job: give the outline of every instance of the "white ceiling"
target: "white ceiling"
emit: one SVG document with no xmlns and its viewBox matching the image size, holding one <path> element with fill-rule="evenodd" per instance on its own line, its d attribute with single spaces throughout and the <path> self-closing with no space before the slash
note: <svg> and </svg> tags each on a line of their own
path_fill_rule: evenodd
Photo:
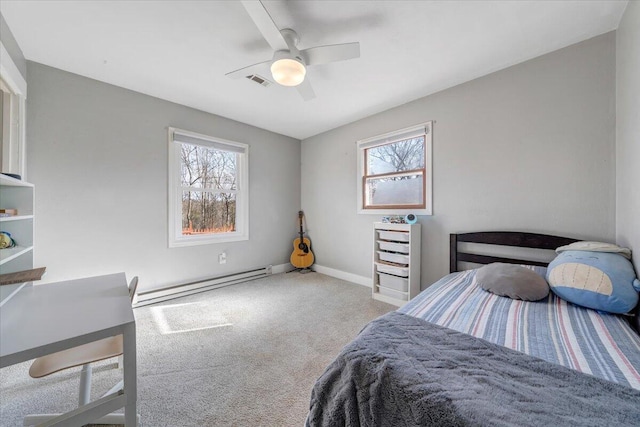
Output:
<svg viewBox="0 0 640 427">
<path fill-rule="evenodd" d="M 239 1 L 19 1 L 1 0 L 0 10 L 27 59 L 253 125 L 299 139 L 303 139 L 540 55 L 616 29 L 628 1 L 269 1 L 263 2 L 279 28 L 293 28 L 300 36 L 299 48 L 358 41 L 361 49 L 360 59 L 310 67 L 307 74 L 318 98 L 304 102 L 295 89 L 274 85 L 264 88 L 246 79 L 230 80 L 224 73 L 271 58 L 273 52 Z"/>
</svg>

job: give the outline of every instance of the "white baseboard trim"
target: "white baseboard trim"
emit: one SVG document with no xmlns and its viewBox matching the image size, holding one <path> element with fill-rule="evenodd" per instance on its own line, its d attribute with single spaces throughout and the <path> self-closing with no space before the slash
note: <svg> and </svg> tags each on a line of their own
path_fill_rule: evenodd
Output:
<svg viewBox="0 0 640 427">
<path fill-rule="evenodd" d="M 285 264 L 273 265 L 272 268 L 272 274 L 276 274 L 285 273 L 287 272 L 295 269 L 292 264 L 287 263 Z"/>
<path fill-rule="evenodd" d="M 197 280 L 193 282 L 175 285 L 143 291 L 137 294 L 135 303 L 133 304 L 134 308 L 185 296 L 227 286 L 236 284 L 269 276 L 275 274 L 284 273 L 293 269 L 293 265 L 288 264 L 271 265 L 264 267 L 237 273 L 233 273 L 207 279 Z"/>
<path fill-rule="evenodd" d="M 371 288 L 372 284 L 371 278 L 350 273 L 316 264 L 314 264 L 311 268 L 313 271 L 353 283 Z"/>
</svg>

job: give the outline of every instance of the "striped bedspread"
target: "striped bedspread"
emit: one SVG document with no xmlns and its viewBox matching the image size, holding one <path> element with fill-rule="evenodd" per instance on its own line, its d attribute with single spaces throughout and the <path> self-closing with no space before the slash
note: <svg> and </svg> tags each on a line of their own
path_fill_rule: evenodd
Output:
<svg viewBox="0 0 640 427">
<path fill-rule="evenodd" d="M 493 342 L 515 350 L 595 376 L 640 389 L 640 338 L 630 327 L 623 317 L 601 313 L 570 304 L 551 293 L 547 300 L 528 302 L 498 296 L 483 290 L 476 284 L 475 269 L 445 276 L 397 311 Z M 540 274 L 542 269 L 535 268 Z"/>
</svg>

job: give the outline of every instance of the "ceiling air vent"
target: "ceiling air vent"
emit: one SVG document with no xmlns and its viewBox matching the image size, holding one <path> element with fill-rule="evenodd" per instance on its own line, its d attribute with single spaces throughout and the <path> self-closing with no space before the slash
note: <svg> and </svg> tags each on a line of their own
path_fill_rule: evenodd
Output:
<svg viewBox="0 0 640 427">
<path fill-rule="evenodd" d="M 266 87 L 271 86 L 272 82 L 261 76 L 255 74 L 253 75 L 246 76 L 246 78 L 261 85 L 262 86 Z"/>
</svg>

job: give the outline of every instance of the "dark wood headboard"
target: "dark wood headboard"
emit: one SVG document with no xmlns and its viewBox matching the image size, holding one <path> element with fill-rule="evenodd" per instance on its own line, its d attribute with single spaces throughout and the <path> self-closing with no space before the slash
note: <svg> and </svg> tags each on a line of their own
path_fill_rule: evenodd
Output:
<svg viewBox="0 0 640 427">
<path fill-rule="evenodd" d="M 546 267 L 548 263 L 523 259 L 509 258 L 496 256 L 473 254 L 458 251 L 458 243 L 463 242 L 519 247 L 526 248 L 554 250 L 559 247 L 579 241 L 577 239 L 543 234 L 520 232 L 512 232 L 496 231 L 494 232 L 482 232 L 455 234 L 450 234 L 450 272 L 458 272 L 458 262 L 468 262 L 480 264 L 487 264 L 495 262 L 499 262 L 515 264 L 526 264 Z"/>
</svg>

